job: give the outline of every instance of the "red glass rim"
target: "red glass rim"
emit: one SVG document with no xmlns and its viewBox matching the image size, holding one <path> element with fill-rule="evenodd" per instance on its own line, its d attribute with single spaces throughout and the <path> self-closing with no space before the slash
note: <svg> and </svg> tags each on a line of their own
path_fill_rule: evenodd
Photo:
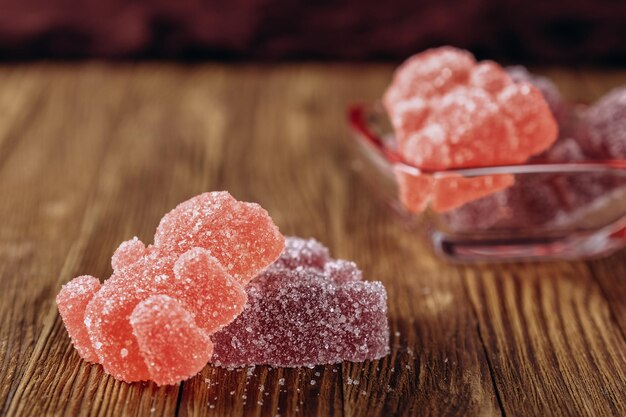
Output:
<svg viewBox="0 0 626 417">
<path fill-rule="evenodd" d="M 354 133 L 365 140 L 378 153 L 398 169 L 414 175 L 425 174 L 441 175 L 452 174 L 470 177 L 483 175 L 504 174 L 555 173 L 570 172 L 568 173 L 602 171 L 623 171 L 626 175 L 626 160 L 604 160 L 582 161 L 563 163 L 555 163 L 535 162 L 524 164 L 479 166 L 447 169 L 442 170 L 421 168 L 406 161 L 401 155 L 385 146 L 382 138 L 370 129 L 365 119 L 366 111 L 375 106 L 383 107 L 378 103 L 361 103 L 349 106 L 347 114 L 350 127 Z"/>
</svg>

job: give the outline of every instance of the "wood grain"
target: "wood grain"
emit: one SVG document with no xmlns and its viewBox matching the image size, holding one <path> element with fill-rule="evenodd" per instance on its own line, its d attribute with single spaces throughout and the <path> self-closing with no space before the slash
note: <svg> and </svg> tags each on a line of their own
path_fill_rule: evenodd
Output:
<svg viewBox="0 0 626 417">
<path fill-rule="evenodd" d="M 155 63 L 143 65 L 86 63 L 62 65 L 39 64 L 0 67 L 0 236 L 0 415 L 257 416 L 322 416 L 457 415 L 461 416 L 626 415 L 625 260 L 623 252 L 601 261 L 566 263 L 457 267 L 434 258 L 420 239 L 377 202 L 351 169 L 343 141 L 348 137 L 343 115 L 346 104 L 379 97 L 393 69 L 387 65 L 292 64 L 279 66 L 206 64 L 191 66 Z M 329 246 L 335 256 L 356 260 L 368 279 L 383 280 L 388 291 L 392 354 L 379 361 L 300 369 L 274 369 L 262 366 L 234 371 L 207 366 L 198 376 L 178 386 L 159 388 L 151 384 L 124 384 L 104 374 L 99 366 L 84 364 L 74 352 L 57 313 L 54 298 L 61 284 L 80 274 L 90 273 L 103 279 L 111 274 L 109 259 L 118 243 L 135 235 L 149 242 L 161 215 L 181 201 L 202 191 L 227 189 L 237 198 L 262 203 L 285 234 L 316 237 Z M 556 69 L 549 72 L 571 98 L 591 100 L 613 85 L 626 82 L 626 72 L 599 73 Z"/>
</svg>

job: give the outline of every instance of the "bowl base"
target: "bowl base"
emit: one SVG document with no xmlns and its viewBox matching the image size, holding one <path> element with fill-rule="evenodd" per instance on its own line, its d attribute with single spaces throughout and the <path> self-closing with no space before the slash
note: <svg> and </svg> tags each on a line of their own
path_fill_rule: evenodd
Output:
<svg viewBox="0 0 626 417">
<path fill-rule="evenodd" d="M 606 256 L 625 246 L 626 227 L 623 222 L 619 222 L 611 227 L 590 233 L 583 232 L 554 237 L 540 237 L 489 239 L 475 239 L 450 235 L 437 231 L 432 232 L 431 239 L 435 252 L 449 261 L 459 263 L 468 263 L 486 261 L 491 262 L 561 260 L 588 259 Z"/>
</svg>

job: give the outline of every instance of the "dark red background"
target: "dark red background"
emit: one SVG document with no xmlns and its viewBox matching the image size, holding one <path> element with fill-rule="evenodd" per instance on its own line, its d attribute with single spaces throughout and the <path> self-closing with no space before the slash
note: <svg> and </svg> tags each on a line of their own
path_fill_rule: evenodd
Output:
<svg viewBox="0 0 626 417">
<path fill-rule="evenodd" d="M 318 58 L 331 59 L 399 59 L 430 46 L 450 44 L 471 49 L 480 56 L 510 61 L 557 63 L 626 63 L 626 0 L 525 1 L 511 0 L 374 1 L 370 0 L 319 1 L 267 0 L 146 0 L 0 0 L 0 57 L 6 59 L 49 57 L 112 57 L 284 59 Z"/>
</svg>

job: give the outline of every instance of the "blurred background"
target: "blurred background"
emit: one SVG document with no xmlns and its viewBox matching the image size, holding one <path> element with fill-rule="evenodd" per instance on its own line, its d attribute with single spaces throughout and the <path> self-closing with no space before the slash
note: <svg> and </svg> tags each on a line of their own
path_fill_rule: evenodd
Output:
<svg viewBox="0 0 626 417">
<path fill-rule="evenodd" d="M 317 59 L 338 60 L 399 60 L 427 47 L 449 44 L 472 50 L 480 58 L 487 57 L 505 62 L 618 65 L 626 63 L 626 0 L 567 0 L 530 2 L 517 0 L 451 0 L 429 1 L 401 0 L 352 0 L 307 2 L 290 0 L 139 0 L 0 0 L 0 57 L 4 60 L 24 60 L 40 58 L 81 58 L 85 57 L 128 58 L 267 60 Z"/>
</svg>

